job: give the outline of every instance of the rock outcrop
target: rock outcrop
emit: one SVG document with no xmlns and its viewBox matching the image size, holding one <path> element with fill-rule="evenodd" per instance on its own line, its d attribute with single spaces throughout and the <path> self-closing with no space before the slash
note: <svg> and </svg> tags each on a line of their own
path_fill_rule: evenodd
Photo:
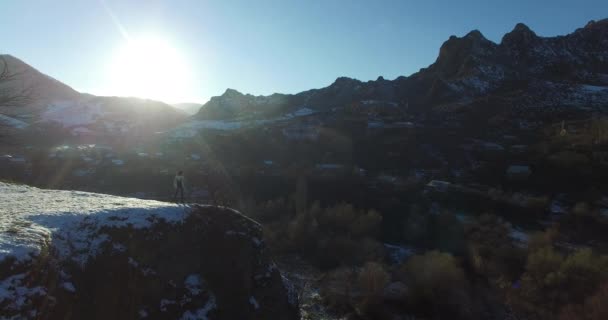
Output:
<svg viewBox="0 0 608 320">
<path fill-rule="evenodd" d="M 297 319 L 297 299 L 264 248 L 260 224 L 229 208 L 196 205 L 180 206 L 166 203 L 81 192 L 49 190 L 0 183 L 0 318 L 15 319 L 282 319 Z"/>
</svg>

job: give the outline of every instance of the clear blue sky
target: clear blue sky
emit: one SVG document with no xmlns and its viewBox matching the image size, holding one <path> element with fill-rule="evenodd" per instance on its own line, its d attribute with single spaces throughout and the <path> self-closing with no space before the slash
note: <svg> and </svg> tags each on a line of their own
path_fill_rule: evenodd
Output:
<svg viewBox="0 0 608 320">
<path fill-rule="evenodd" d="M 293 93 L 330 84 L 341 75 L 368 81 L 381 76 L 392 79 L 400 75 L 408 75 L 432 63 L 436 58 L 440 45 L 451 35 L 461 36 L 473 29 L 478 29 L 488 38 L 496 42 L 518 22 L 524 22 L 539 35 L 550 36 L 565 34 L 585 25 L 590 20 L 608 18 L 608 0 L 568 1 L 559 0 L 463 1 L 396 1 L 320 0 L 298 1 L 281 0 L 237 1 L 174 0 L 170 1 L 138 0 L 105 0 L 106 7 L 100 0 L 42 0 L 36 1 L 0 0 L 0 37 L 1 41 L 0 52 L 12 54 L 45 73 L 81 91 L 97 94 L 119 94 L 111 91 L 114 80 L 107 70 L 116 48 L 124 47 L 126 40 L 118 25 L 133 39 L 143 34 L 163 37 L 177 50 L 192 76 L 178 100 L 202 102 L 230 87 L 251 94 Z"/>
</svg>

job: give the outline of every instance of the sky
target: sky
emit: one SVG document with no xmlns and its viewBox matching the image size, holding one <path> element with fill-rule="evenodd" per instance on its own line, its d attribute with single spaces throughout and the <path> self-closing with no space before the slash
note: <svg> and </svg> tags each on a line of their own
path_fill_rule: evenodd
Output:
<svg viewBox="0 0 608 320">
<path fill-rule="evenodd" d="M 442 43 L 452 35 L 462 36 L 474 29 L 480 30 L 488 39 L 497 42 L 520 21 L 542 36 L 564 35 L 584 26 L 588 21 L 608 18 L 608 0 L 565 1 L 561 0 L 462 1 L 408 0 L 310 0 L 306 1 L 278 0 L 191 0 L 30 0 L 0 0 L 0 11 L 4 13 L 0 23 L 0 52 L 16 56 L 30 65 L 79 91 L 100 95 L 136 96 L 170 102 L 205 102 L 212 96 L 221 95 L 228 87 L 250 94 L 294 93 L 331 84 L 337 77 L 345 76 L 367 81 L 382 76 L 388 79 L 409 75 L 434 62 Z"/>
</svg>

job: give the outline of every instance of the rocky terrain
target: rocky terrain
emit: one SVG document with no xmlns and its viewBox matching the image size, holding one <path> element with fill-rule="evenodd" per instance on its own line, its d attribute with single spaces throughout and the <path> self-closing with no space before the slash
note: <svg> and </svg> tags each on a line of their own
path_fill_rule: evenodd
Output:
<svg viewBox="0 0 608 320">
<path fill-rule="evenodd" d="M 213 98 L 201 108 L 196 118 L 209 120 L 226 119 L 247 116 L 265 117 L 285 113 L 304 106 L 319 111 L 330 111 L 336 108 L 360 107 L 373 106 L 400 109 L 405 112 L 428 111 L 448 105 L 468 105 L 483 97 L 487 98 L 498 96 L 510 100 L 514 107 L 579 107 L 583 105 L 601 107 L 606 102 L 608 86 L 608 20 L 590 21 L 586 26 L 568 35 L 555 37 L 542 37 L 537 35 L 525 25 L 520 23 L 497 44 L 485 38 L 480 31 L 475 30 L 460 38 L 453 36 L 442 45 L 435 63 L 407 77 L 403 76 L 392 80 L 387 80 L 381 77 L 374 81 L 363 82 L 355 79 L 339 78 L 331 85 L 325 88 L 310 90 L 293 95 L 285 94 L 276 94 L 268 96 L 255 96 L 242 94 L 230 88 L 221 96 Z"/>
<path fill-rule="evenodd" d="M 297 319 L 297 298 L 291 288 L 269 256 L 262 239 L 261 226 L 232 209 L 208 206 L 182 206 L 159 202 L 72 191 L 45 190 L 19 185 L 0 183 L 0 192 L 0 306 L 2 319 L 138 319 Z"/>
</svg>

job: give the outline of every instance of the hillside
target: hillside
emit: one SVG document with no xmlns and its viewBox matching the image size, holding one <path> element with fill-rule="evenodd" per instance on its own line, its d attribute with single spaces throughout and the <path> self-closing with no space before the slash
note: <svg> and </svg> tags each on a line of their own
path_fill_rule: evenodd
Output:
<svg viewBox="0 0 608 320">
<path fill-rule="evenodd" d="M 66 85 L 44 74 L 15 57 L 8 55 L 2 55 L 10 72 L 16 74 L 16 79 L 2 85 L 8 90 L 28 90 L 29 101 L 24 106 L 6 106 L 0 109 L 4 124 L 3 129 L 20 129 L 22 122 L 31 127 L 27 130 L 13 130 L 12 134 L 19 136 L 44 133 L 54 138 L 56 142 L 66 138 L 82 136 L 99 139 L 107 139 L 108 137 L 128 135 L 132 137 L 144 137 L 155 132 L 167 130 L 185 119 L 186 115 L 171 106 L 161 102 L 143 99 L 118 97 L 101 97 L 80 93 Z"/>
</svg>

